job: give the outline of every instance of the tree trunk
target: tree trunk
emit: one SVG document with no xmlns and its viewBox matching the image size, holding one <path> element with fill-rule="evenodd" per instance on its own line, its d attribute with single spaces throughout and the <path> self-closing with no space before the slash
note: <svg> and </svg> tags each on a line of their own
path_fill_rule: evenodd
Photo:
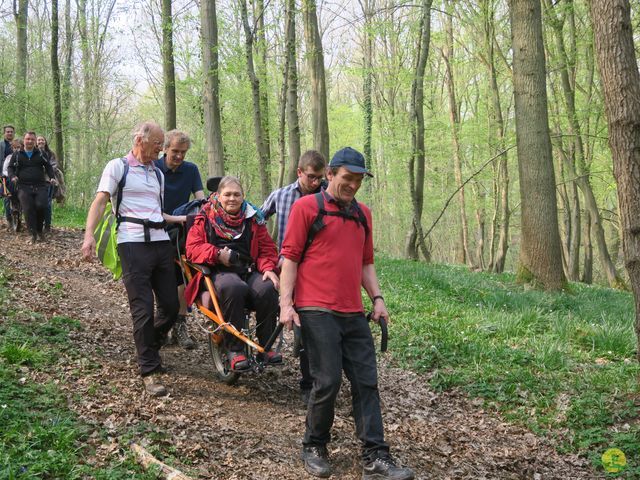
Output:
<svg viewBox="0 0 640 480">
<path fill-rule="evenodd" d="M 17 11 L 15 0 L 14 1 L 14 16 L 17 30 L 16 39 L 16 60 L 17 64 L 16 73 L 16 99 L 17 107 L 16 130 L 17 136 L 21 136 L 26 130 L 26 114 L 28 106 L 27 93 L 26 87 L 27 83 L 27 62 L 28 58 L 27 45 L 27 28 L 28 0 L 18 0 Z"/>
<path fill-rule="evenodd" d="M 616 179 L 620 213 L 625 264 L 634 294 L 636 311 L 635 329 L 638 343 L 640 346 L 640 154 L 640 79 L 634 47 L 633 32 L 630 15 L 630 6 L 628 0 L 591 0 L 591 13 L 594 30 L 595 51 L 604 94 L 605 108 L 609 131 L 609 143 L 613 158 L 614 174 Z M 635 351 L 640 362 L 640 347 Z"/>
<path fill-rule="evenodd" d="M 411 118 L 412 152 L 409 163 L 409 175 L 410 193 L 413 212 L 412 223 L 406 238 L 405 253 L 408 258 L 418 260 L 418 247 L 422 252 L 426 261 L 430 261 L 430 252 L 426 245 L 422 227 L 422 217 L 424 198 L 425 159 L 424 124 L 424 75 L 429 51 L 430 35 L 431 0 L 423 0 L 420 24 L 420 37 L 416 57 L 417 58 L 414 77 L 412 84 L 410 112 Z"/>
<path fill-rule="evenodd" d="M 563 272 L 555 190 L 555 179 L 548 122 L 544 51 L 542 35 L 541 10 L 539 0 L 509 0 L 513 51 L 513 74 L 517 149 L 520 180 L 521 206 L 521 245 L 517 278 L 521 282 L 532 283 L 549 290 L 565 288 L 566 280 Z"/>
<path fill-rule="evenodd" d="M 495 154 L 505 151 L 504 128 L 504 123 L 496 71 L 494 47 L 495 43 L 495 14 L 493 0 L 483 0 L 481 6 L 484 23 L 484 47 L 487 59 L 486 64 L 488 71 L 491 96 L 489 107 L 489 118 L 494 134 L 490 136 L 490 144 L 491 152 Z M 493 253 L 494 229 L 495 219 L 492 223 L 491 243 L 490 254 L 491 258 L 489 267 L 496 273 L 502 273 L 504 270 L 507 252 L 509 247 L 509 225 L 510 221 L 509 200 L 509 185 L 508 158 L 506 153 L 502 153 L 496 161 L 496 176 L 495 181 L 497 185 L 495 191 L 497 211 L 493 217 L 497 217 L 499 211 L 499 234 L 497 250 L 494 258 Z"/>
<path fill-rule="evenodd" d="M 444 47 L 442 53 L 445 65 L 446 75 L 446 84 L 449 102 L 449 116 L 451 129 L 454 175 L 456 186 L 458 190 L 460 226 L 461 230 L 462 250 L 463 254 L 461 263 L 467 263 L 472 269 L 474 266 L 474 261 L 470 253 L 469 244 L 468 222 L 467 220 L 465 196 L 465 189 L 462 183 L 462 164 L 458 134 L 459 126 L 459 116 L 458 112 L 459 108 L 456 99 L 455 86 L 451 61 L 453 54 L 453 25 L 451 12 L 452 10 L 451 2 L 447 1 L 447 13 L 445 16 L 445 38 Z"/>
<path fill-rule="evenodd" d="M 203 102 L 205 126 L 205 134 L 207 145 L 208 176 L 224 176 L 224 155 L 221 132 L 221 121 L 219 99 L 218 42 L 218 33 L 216 7 L 215 0 L 201 0 L 201 20 L 203 55 L 204 89 Z"/>
<path fill-rule="evenodd" d="M 303 0 L 303 7 L 305 30 L 306 56 L 309 70 L 311 90 L 311 116 L 314 148 L 320 152 L 328 162 L 330 152 L 326 86 L 323 49 L 318 23 L 315 0 Z M 369 158 L 365 152 L 365 158 Z"/>
<path fill-rule="evenodd" d="M 583 238 L 584 242 L 584 249 L 583 272 L 580 281 L 587 284 L 591 284 L 593 281 L 593 249 L 591 241 L 591 218 L 589 213 L 587 210 L 585 213 Z"/>
<path fill-rule="evenodd" d="M 278 140 L 280 161 L 279 163 L 278 188 L 281 188 L 284 184 L 285 173 L 287 172 L 287 166 L 285 149 L 286 149 L 285 133 L 286 129 L 286 112 L 288 87 L 289 59 L 288 55 L 285 55 L 282 73 L 282 84 L 279 103 L 279 121 Z"/>
<path fill-rule="evenodd" d="M 71 80 L 74 45 L 73 38 L 74 25 L 71 18 L 71 0 L 66 0 L 64 16 L 65 18 L 65 47 L 64 74 L 61 89 L 62 127 L 63 144 L 67 146 L 67 151 L 70 144 L 69 129 L 64 127 L 69 126 L 70 118 L 71 84 Z M 72 155 L 68 155 L 69 159 L 64 159 L 65 168 L 70 168 Z"/>
<path fill-rule="evenodd" d="M 161 13 L 162 31 L 162 56 L 164 89 L 165 125 L 166 130 L 174 130 L 177 124 L 176 115 L 176 100 L 175 73 L 173 49 L 173 29 L 172 6 L 172 0 L 161 0 L 162 14 Z"/>
<path fill-rule="evenodd" d="M 52 0 L 51 7 L 52 7 L 51 16 L 51 48 L 50 53 L 52 74 L 54 109 L 54 128 L 55 150 L 57 157 L 59 170 L 64 171 L 64 147 L 62 129 L 61 85 L 60 72 L 58 57 L 59 23 L 58 12 L 58 0 Z"/>
<path fill-rule="evenodd" d="M 577 184 L 583 194 L 585 201 L 585 206 L 591 214 L 600 262 L 609 284 L 613 288 L 625 288 L 624 282 L 618 274 L 608 251 L 601 217 L 589 178 L 589 172 L 586 166 L 586 160 L 582 135 L 575 105 L 575 89 L 570 79 L 569 65 L 573 63 L 567 53 L 564 41 L 564 17 L 556 15 L 552 4 L 547 0 L 550 23 L 553 28 L 556 47 L 560 56 L 560 74 L 570 134 L 574 140 L 574 145 L 577 163 L 579 167 L 574 173 Z M 573 11 L 572 6 L 566 11 Z"/>
<path fill-rule="evenodd" d="M 255 72 L 253 53 L 254 35 L 249 24 L 248 14 L 246 0 L 238 0 L 243 26 L 245 37 L 245 55 L 247 71 L 252 90 L 253 112 L 254 134 L 260 167 L 261 193 L 263 198 L 266 198 L 270 192 L 269 166 L 270 160 L 268 152 L 265 146 L 261 105 L 260 82 Z"/>
<path fill-rule="evenodd" d="M 364 17 L 363 38 L 363 51 L 364 55 L 363 62 L 363 119 L 364 127 L 363 152 L 366 159 L 371 163 L 372 153 L 372 137 L 373 115 L 372 93 L 373 79 L 373 10 L 374 12 L 373 0 L 363 0 L 360 2 Z"/>
<path fill-rule="evenodd" d="M 288 120 L 289 157 L 288 182 L 291 183 L 295 181 L 297 177 L 297 166 L 301 153 L 299 119 L 297 101 L 298 103 L 297 82 L 296 43 L 295 8 L 295 0 L 287 0 L 285 16 L 286 18 L 286 56 L 288 57 L 287 122 Z"/>
<path fill-rule="evenodd" d="M 267 44 L 264 19 L 265 15 L 265 11 L 264 0 L 257 0 L 253 2 L 254 8 L 254 18 L 256 18 L 256 30 L 254 38 L 254 44 L 257 58 L 256 67 L 256 74 L 260 83 L 260 93 L 261 123 L 263 142 L 263 147 L 265 151 L 268 162 L 266 170 L 266 183 L 271 185 L 271 169 L 270 165 L 271 159 L 271 144 L 270 135 L 268 83 L 267 64 Z"/>
<path fill-rule="evenodd" d="M 93 62 L 91 56 L 90 44 L 87 21 L 87 9 L 86 0 L 77 0 L 79 31 L 81 39 L 82 65 L 83 84 L 82 105 L 82 121 L 85 127 L 81 136 L 79 148 L 82 171 L 85 175 L 89 168 L 91 146 L 95 143 L 91 137 L 89 133 L 93 130 L 92 105 L 93 88 L 92 85 L 92 66 Z"/>
</svg>

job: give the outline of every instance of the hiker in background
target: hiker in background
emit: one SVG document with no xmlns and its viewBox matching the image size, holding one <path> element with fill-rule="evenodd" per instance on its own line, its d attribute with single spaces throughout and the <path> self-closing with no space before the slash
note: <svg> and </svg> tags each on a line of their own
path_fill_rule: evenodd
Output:
<svg viewBox="0 0 640 480">
<path fill-rule="evenodd" d="M 356 202 L 355 197 L 365 175 L 373 176 L 366 168 L 363 155 L 348 146 L 334 154 L 327 171 L 328 185 L 320 194 L 304 196 L 293 205 L 281 251 L 284 258 L 281 277 L 280 322 L 290 328 L 294 324 L 300 327 L 314 381 L 309 400 L 301 458 L 307 472 L 317 477 L 329 477 L 332 472 L 328 459 L 327 445 L 334 418 L 335 402 L 341 383 L 343 369 L 351 385 L 353 416 L 362 448 L 363 479 L 384 479 L 407 480 L 415 478 L 412 469 L 397 466 L 384 439 L 374 344 L 362 302 L 361 287 L 365 289 L 373 305 L 373 321 L 389 317 L 380 289 L 374 265 L 372 222 L 370 210 L 363 204 Z M 315 232 L 309 244 L 310 232 Z"/>
<path fill-rule="evenodd" d="M 44 240 L 44 220 L 46 212 L 48 189 L 51 184 L 56 184 L 54 170 L 47 158 L 36 147 L 36 133 L 30 130 L 23 137 L 23 148 L 13 154 L 8 166 L 8 176 L 17 188 L 17 193 L 20 204 L 26 218 L 26 222 L 31 236 L 31 244 Z"/>
<path fill-rule="evenodd" d="M 3 161 L 9 157 L 10 157 L 14 150 L 12 144 L 14 140 L 15 128 L 11 125 L 5 125 L 3 128 L 3 134 L 2 157 Z M 5 194 L 4 201 L 5 217 L 10 229 L 11 223 L 11 205 L 9 196 Z M 6 171 L 3 165 L 3 175 L 5 178 L 5 183 L 9 184 Z M 5 188 L 10 189 L 8 184 Z"/>
<path fill-rule="evenodd" d="M 40 150 L 42 154 L 46 157 L 53 168 L 55 173 L 57 174 L 58 166 L 58 161 L 55 153 L 51 150 L 45 137 L 41 135 L 39 135 L 36 140 L 37 146 Z M 47 233 L 51 232 L 52 216 L 52 202 L 56 191 L 59 185 L 50 185 L 48 191 L 48 199 L 44 222 L 44 232 Z"/>
<path fill-rule="evenodd" d="M 167 333 L 176 320 L 179 306 L 173 261 L 173 250 L 165 227 L 167 222 L 183 221 L 185 219 L 162 214 L 162 198 L 164 186 L 164 177 L 154 164 L 164 144 L 164 132 L 157 123 L 145 122 L 134 129 L 132 150 L 123 158 L 117 158 L 110 161 L 103 171 L 96 195 L 88 213 L 84 239 L 81 249 L 84 259 L 91 260 L 95 255 L 96 245 L 93 234 L 103 215 L 108 201 L 117 195 L 121 195 L 121 201 L 118 211 L 117 250 L 122 263 L 123 281 L 128 297 L 139 369 L 146 392 L 154 397 L 168 394 L 166 387 L 161 382 L 161 374 L 166 372 L 159 352 L 166 340 Z M 119 184 L 125 173 L 125 162 L 129 165 L 123 192 L 118 192 Z M 154 296 L 157 304 L 157 315 L 154 315 Z"/>
<path fill-rule="evenodd" d="M 164 175 L 165 181 L 164 203 L 163 208 L 165 213 L 170 214 L 178 207 L 187 203 L 193 193 L 195 199 L 205 199 L 203 187 L 198 167 L 193 163 L 184 160 L 191 145 L 191 141 L 187 134 L 178 130 L 171 130 L 165 134 L 164 145 L 164 155 L 155 162 L 156 167 L 160 169 Z M 188 333 L 187 324 L 187 307 L 184 297 L 184 281 L 180 267 L 176 263 L 175 267 L 180 307 L 176 322 L 169 334 L 169 343 L 177 343 L 186 350 L 195 348 L 195 343 Z"/>
<path fill-rule="evenodd" d="M 237 177 L 225 176 L 220 181 L 217 192 L 212 195 L 200 214 L 196 218 L 187 236 L 186 257 L 194 263 L 212 265 L 214 270 L 212 278 L 224 319 L 240 330 L 244 327 L 245 306 L 256 311 L 257 335 L 260 344 L 264 345 L 275 329 L 278 306 L 278 277 L 275 272 L 278 261 L 276 246 L 269 235 L 260 211 L 245 200 L 242 185 Z M 231 334 L 225 333 L 225 340 L 229 353 L 230 368 L 234 371 L 245 371 L 250 369 L 249 361 L 243 352 L 243 342 Z M 185 293 L 187 303 L 191 304 L 197 295 L 201 278 L 199 273 L 190 282 Z M 282 364 L 281 353 L 268 351 L 266 361 L 271 364 Z M 204 305 L 212 309 L 209 298 L 202 301 Z"/>
<path fill-rule="evenodd" d="M 278 250 L 281 249 L 291 208 L 298 199 L 306 195 L 317 193 L 322 190 L 326 161 L 320 152 L 313 150 L 308 150 L 299 158 L 296 181 L 272 192 L 265 201 L 261 208 L 267 220 L 276 213 L 278 238 Z M 304 404 L 308 404 L 309 395 L 313 384 L 313 378 L 310 373 L 308 357 L 303 344 L 299 352 L 301 378 L 299 382 L 301 398 Z"/>
</svg>

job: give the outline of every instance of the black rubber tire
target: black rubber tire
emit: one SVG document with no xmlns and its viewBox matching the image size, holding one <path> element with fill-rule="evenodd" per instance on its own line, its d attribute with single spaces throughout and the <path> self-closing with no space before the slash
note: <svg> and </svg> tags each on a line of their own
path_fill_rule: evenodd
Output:
<svg viewBox="0 0 640 480">
<path fill-rule="evenodd" d="M 232 385 L 236 383 L 240 377 L 240 372 L 235 372 L 230 369 L 230 363 L 227 356 L 227 351 L 224 345 L 224 342 L 218 344 L 213 339 L 213 335 L 208 335 L 208 340 L 209 350 L 217 376 L 222 382 L 228 385 Z"/>
</svg>

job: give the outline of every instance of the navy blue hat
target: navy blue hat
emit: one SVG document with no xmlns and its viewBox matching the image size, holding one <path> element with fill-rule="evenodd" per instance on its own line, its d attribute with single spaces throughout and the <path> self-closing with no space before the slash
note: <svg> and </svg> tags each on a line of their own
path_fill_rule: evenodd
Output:
<svg viewBox="0 0 640 480">
<path fill-rule="evenodd" d="M 350 147 L 345 147 L 335 153 L 330 162 L 328 167 L 338 167 L 342 166 L 353 173 L 363 173 L 371 177 L 374 177 L 365 166 L 365 160 L 363 155 L 356 150 Z"/>
</svg>

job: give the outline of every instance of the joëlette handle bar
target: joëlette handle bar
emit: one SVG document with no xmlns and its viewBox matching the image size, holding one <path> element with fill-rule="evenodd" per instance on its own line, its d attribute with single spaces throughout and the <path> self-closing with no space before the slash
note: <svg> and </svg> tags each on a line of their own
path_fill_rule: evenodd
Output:
<svg viewBox="0 0 640 480">
<path fill-rule="evenodd" d="M 387 352 L 388 340 L 388 333 L 387 322 L 385 317 L 381 316 L 378 321 L 381 329 L 381 341 L 380 352 Z M 367 313 L 367 320 L 370 321 L 374 318 L 372 312 Z"/>
</svg>

